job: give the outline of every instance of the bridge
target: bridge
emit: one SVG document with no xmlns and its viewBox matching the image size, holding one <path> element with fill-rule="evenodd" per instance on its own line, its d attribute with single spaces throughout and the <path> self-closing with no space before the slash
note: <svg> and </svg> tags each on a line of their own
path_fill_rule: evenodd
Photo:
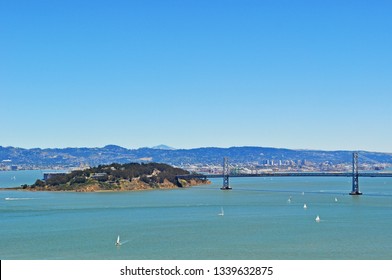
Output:
<svg viewBox="0 0 392 280">
<path fill-rule="evenodd" d="M 210 178 L 223 178 L 223 184 L 220 190 L 231 190 L 232 188 L 229 183 L 229 177 L 302 177 L 306 176 L 317 177 L 352 177 L 352 189 L 349 195 L 360 195 L 362 194 L 359 189 L 359 177 L 392 177 L 392 172 L 359 172 L 358 165 L 358 153 L 354 151 L 353 155 L 352 172 L 266 172 L 255 174 L 230 174 L 229 169 L 228 160 L 225 156 L 223 163 L 223 174 L 198 174 L 180 175 L 176 178 L 188 179 L 195 178 L 205 179 Z"/>
<path fill-rule="evenodd" d="M 353 176 L 351 172 L 264 172 L 266 173 L 250 174 L 232 174 L 228 176 L 232 178 L 239 177 L 304 177 L 308 176 L 313 177 L 351 177 Z M 178 178 L 186 179 L 197 178 L 203 179 L 212 178 L 224 178 L 223 174 L 190 174 L 188 175 L 177 175 Z M 392 173 L 380 172 L 361 172 L 357 175 L 360 177 L 392 177 Z"/>
</svg>

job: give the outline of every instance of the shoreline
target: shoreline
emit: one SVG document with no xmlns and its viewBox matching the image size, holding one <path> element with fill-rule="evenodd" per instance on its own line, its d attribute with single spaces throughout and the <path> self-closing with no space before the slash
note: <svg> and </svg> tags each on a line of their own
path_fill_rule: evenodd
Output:
<svg viewBox="0 0 392 280">
<path fill-rule="evenodd" d="M 94 193 L 94 192 L 98 193 L 125 192 L 130 192 L 145 191 L 164 190 L 185 189 L 193 187 L 201 186 L 206 185 L 210 185 L 211 183 L 209 180 L 208 182 L 203 184 L 203 183 L 181 187 L 171 187 L 173 186 L 167 187 L 162 187 L 154 188 L 152 187 L 148 188 L 126 189 L 119 189 L 107 190 L 103 189 L 81 190 L 61 190 L 45 189 L 41 189 L 17 187 L 12 187 L 8 188 L 2 187 L 1 186 L 0 191 L 11 191 L 32 192 L 65 192 L 86 193 Z"/>
</svg>

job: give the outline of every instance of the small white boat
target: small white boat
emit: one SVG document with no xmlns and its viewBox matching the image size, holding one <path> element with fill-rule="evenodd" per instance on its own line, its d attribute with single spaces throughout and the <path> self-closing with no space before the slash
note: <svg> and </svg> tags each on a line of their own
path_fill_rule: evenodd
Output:
<svg viewBox="0 0 392 280">
<path fill-rule="evenodd" d="M 217 214 L 220 216 L 224 216 L 224 211 L 222 206 L 221 208 L 221 212 Z"/>
<path fill-rule="evenodd" d="M 338 200 L 335 196 L 335 202 L 339 201 Z"/>
<path fill-rule="evenodd" d="M 289 203 L 291 203 L 291 196 L 290 196 L 287 201 Z"/>
<path fill-rule="evenodd" d="M 320 218 L 317 214 L 317 217 L 315 219 L 316 222 L 320 222 Z"/>
<path fill-rule="evenodd" d="M 303 207 L 305 209 L 307 209 L 307 205 L 305 203 Z"/>
<path fill-rule="evenodd" d="M 120 236 L 118 234 L 117 240 L 115 244 L 116 246 L 120 246 L 121 244 L 120 240 Z"/>
</svg>

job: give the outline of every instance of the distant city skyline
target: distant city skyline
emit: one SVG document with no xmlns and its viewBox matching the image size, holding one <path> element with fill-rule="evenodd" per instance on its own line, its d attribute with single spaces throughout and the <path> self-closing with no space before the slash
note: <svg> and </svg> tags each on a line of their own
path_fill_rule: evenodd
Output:
<svg viewBox="0 0 392 280">
<path fill-rule="evenodd" d="M 253 1 L 225 0 L 111 1 L 17 1 L 5 0 L 0 2 L 0 127 L 0 146 L 28 148 L 102 147 L 111 144 L 133 149 L 163 144 L 179 149 L 183 148 L 248 146 L 319 150 L 360 150 L 392 153 L 391 113 L 392 95 L 392 19 L 390 15 L 392 3 L 387 1 Z"/>
</svg>

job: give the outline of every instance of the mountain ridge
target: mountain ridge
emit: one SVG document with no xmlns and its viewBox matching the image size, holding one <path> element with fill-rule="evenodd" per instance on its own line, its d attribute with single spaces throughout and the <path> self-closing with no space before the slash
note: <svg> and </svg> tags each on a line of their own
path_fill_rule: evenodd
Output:
<svg viewBox="0 0 392 280">
<path fill-rule="evenodd" d="M 159 162 L 173 165 L 196 164 L 221 164 L 224 157 L 229 157 L 231 163 L 243 163 L 262 164 L 265 160 L 282 161 L 302 161 L 306 160 L 318 163 L 329 161 L 335 164 L 352 162 L 352 151 L 346 150 L 329 151 L 321 150 L 298 150 L 283 148 L 249 146 L 231 147 L 227 148 L 213 147 L 204 147 L 189 149 L 175 149 L 171 150 L 165 149 L 146 148 L 130 149 L 115 145 L 105 145 L 107 146 L 89 148 L 85 147 L 63 148 L 37 148 L 27 149 L 15 147 L 6 147 L 0 146 L 0 165 L 8 164 L 26 166 L 39 166 L 49 167 L 53 166 L 76 167 L 81 165 L 96 166 L 103 164 L 137 162 Z M 392 164 L 392 153 L 360 151 L 363 156 L 362 162 L 375 162 Z"/>
</svg>

